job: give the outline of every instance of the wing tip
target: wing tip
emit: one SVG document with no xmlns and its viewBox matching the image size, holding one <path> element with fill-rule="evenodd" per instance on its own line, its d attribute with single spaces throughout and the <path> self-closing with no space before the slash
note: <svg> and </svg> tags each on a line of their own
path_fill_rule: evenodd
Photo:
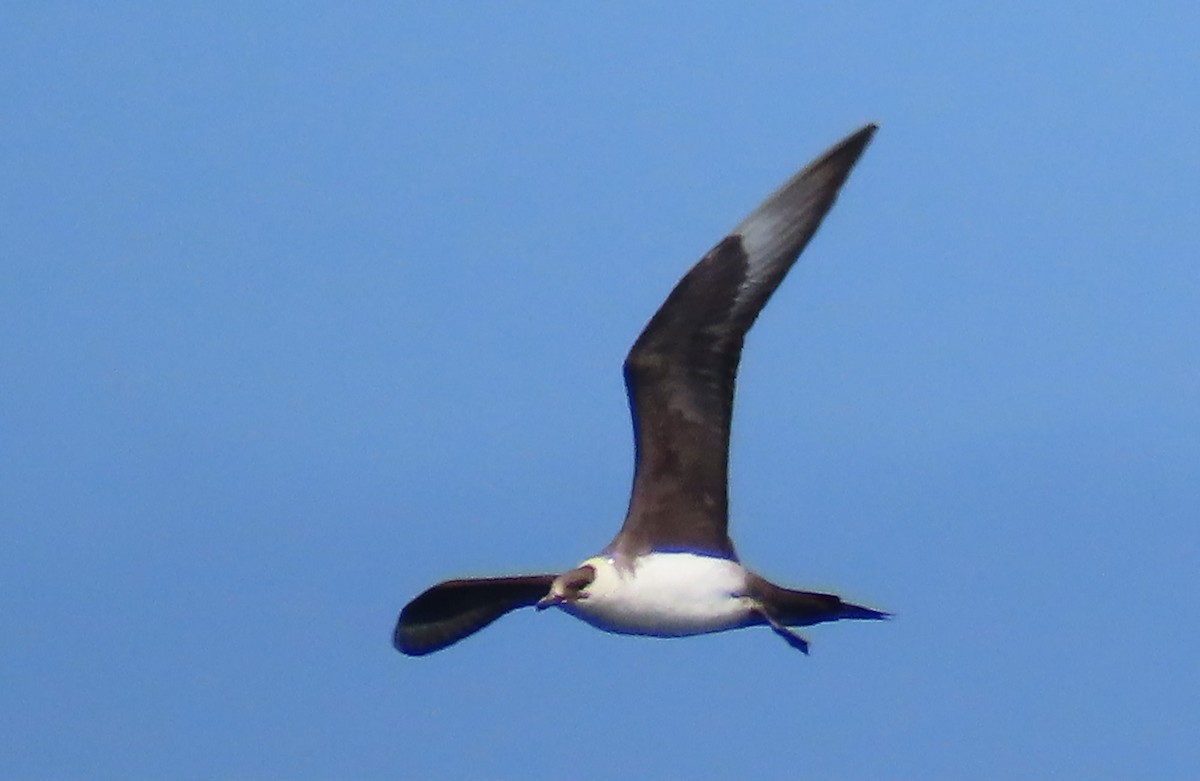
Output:
<svg viewBox="0 0 1200 781">
<path fill-rule="evenodd" d="M 832 160 L 837 159 L 846 161 L 847 174 L 849 168 L 856 162 L 879 129 L 879 125 L 874 122 L 869 122 L 835 144 L 824 154 L 808 166 L 806 170 L 810 171 L 818 169 Z"/>
<path fill-rule="evenodd" d="M 841 139 L 782 184 L 740 222 L 730 233 L 742 236 L 746 254 L 758 263 L 776 264 L 780 267 L 779 280 L 796 260 L 832 208 L 840 192 L 879 126 L 872 121 Z"/>
<path fill-rule="evenodd" d="M 392 645 L 394 649 L 405 656 L 414 657 L 425 656 L 445 647 L 451 643 L 430 642 L 428 637 L 422 642 L 418 632 L 414 632 L 411 627 L 406 626 L 403 613 L 401 613 L 392 634 Z"/>
<path fill-rule="evenodd" d="M 401 611 L 392 634 L 392 648 L 407 656 L 424 656 L 448 647 L 481 630 L 512 610 L 534 605 L 548 590 L 556 575 L 542 574 L 486 578 L 468 578 L 442 582 L 427 589 L 408 603 Z"/>
</svg>

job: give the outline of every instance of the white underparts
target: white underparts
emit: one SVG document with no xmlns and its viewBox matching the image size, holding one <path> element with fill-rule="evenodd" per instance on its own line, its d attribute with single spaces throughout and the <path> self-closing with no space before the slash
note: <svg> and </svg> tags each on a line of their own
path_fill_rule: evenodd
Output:
<svg viewBox="0 0 1200 781">
<path fill-rule="evenodd" d="M 561 605 L 564 610 L 598 628 L 615 633 L 672 637 L 716 632 L 745 626 L 753 620 L 756 602 L 746 594 L 746 570 L 735 561 L 689 553 L 651 553 L 635 559 L 631 567 L 620 567 L 607 557 L 596 557 L 583 562 L 596 568 L 595 579 L 583 590 L 581 599 Z"/>
</svg>

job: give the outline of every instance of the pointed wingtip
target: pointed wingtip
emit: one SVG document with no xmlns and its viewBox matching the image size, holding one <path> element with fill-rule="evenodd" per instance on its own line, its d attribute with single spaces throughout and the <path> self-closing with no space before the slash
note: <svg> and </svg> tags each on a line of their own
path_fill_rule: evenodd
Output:
<svg viewBox="0 0 1200 781">
<path fill-rule="evenodd" d="M 850 138 L 855 138 L 861 136 L 868 140 L 879 130 L 880 125 L 875 122 L 867 122 L 857 130 L 851 134 Z"/>
<path fill-rule="evenodd" d="M 802 251 L 836 201 L 838 194 L 878 128 L 877 124 L 869 123 L 839 141 L 785 182 L 739 223 L 732 232 L 741 236 L 744 249 L 751 265 L 761 276 L 766 268 L 782 269 L 776 272 L 776 285 Z"/>
<path fill-rule="evenodd" d="M 854 162 L 860 156 L 879 128 L 877 124 L 872 122 L 864 125 L 838 142 L 832 147 L 817 161 L 809 165 L 808 169 L 815 169 L 825 162 L 833 158 L 845 157 Z"/>
</svg>

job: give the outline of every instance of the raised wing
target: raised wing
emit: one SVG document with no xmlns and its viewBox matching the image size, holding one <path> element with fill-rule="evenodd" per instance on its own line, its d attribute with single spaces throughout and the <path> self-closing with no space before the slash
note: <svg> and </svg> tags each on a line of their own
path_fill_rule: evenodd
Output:
<svg viewBox="0 0 1200 781">
<path fill-rule="evenodd" d="M 420 656 L 442 649 L 478 631 L 513 609 L 534 605 L 549 592 L 556 574 L 537 575 L 479 579 L 463 579 L 444 582 L 430 588 L 412 600 L 401 612 L 393 636 L 393 646 L 405 655 Z"/>
<path fill-rule="evenodd" d="M 625 556 L 635 556 L 651 550 L 685 550 L 736 558 L 727 528 L 727 471 L 730 428 L 736 374 L 745 335 L 819 226 L 877 127 L 868 124 L 830 149 L 773 193 L 683 277 L 636 341 L 623 365 L 635 435 L 636 467 L 629 509 L 623 526 L 607 550 Z"/>
</svg>

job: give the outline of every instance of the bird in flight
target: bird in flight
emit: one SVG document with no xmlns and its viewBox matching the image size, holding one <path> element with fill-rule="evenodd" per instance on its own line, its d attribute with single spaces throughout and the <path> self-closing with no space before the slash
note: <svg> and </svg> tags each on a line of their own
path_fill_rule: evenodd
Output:
<svg viewBox="0 0 1200 781">
<path fill-rule="evenodd" d="M 399 652 L 418 657 L 452 645 L 519 607 L 558 608 L 602 630 L 620 634 L 678 637 L 765 625 L 799 651 L 808 652 L 808 642 L 792 628 L 843 619 L 884 619 L 890 614 L 844 601 L 837 595 L 789 589 L 772 583 L 741 565 L 728 532 L 727 468 L 735 379 L 746 333 L 814 234 L 875 131 L 876 125 L 866 125 L 829 149 L 774 192 L 698 262 L 674 288 L 633 345 L 623 367 L 634 431 L 635 473 L 627 515 L 614 540 L 597 555 L 562 573 L 449 580 L 427 589 L 402 608 L 392 639 Z"/>
</svg>

